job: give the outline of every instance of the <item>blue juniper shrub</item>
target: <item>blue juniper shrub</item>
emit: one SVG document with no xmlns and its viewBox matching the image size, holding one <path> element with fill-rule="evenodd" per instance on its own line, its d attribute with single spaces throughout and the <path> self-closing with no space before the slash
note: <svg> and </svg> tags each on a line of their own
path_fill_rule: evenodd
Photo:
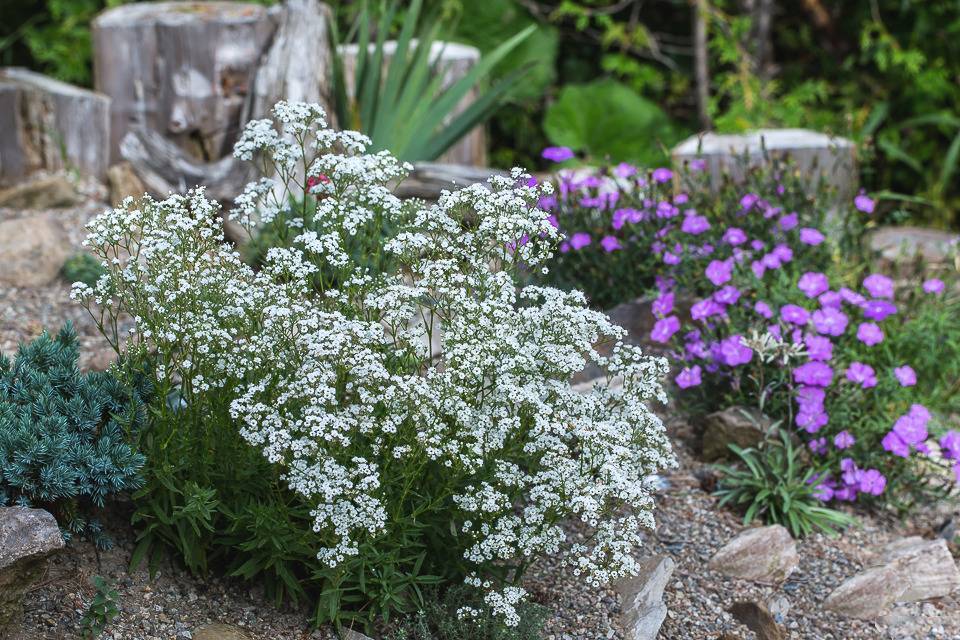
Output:
<svg viewBox="0 0 960 640">
<path fill-rule="evenodd" d="M 29 344 L 22 344 L 13 360 L 0 353 L 0 505 L 16 504 L 45 508 L 54 513 L 67 538 L 74 534 L 90 536 L 99 546 L 109 545 L 94 515 L 113 494 L 138 488 L 142 483 L 140 472 L 146 460 L 127 444 L 129 435 L 141 428 L 145 421 L 144 396 L 150 396 L 148 387 L 131 388 L 109 372 L 81 373 L 78 367 L 79 346 L 73 327 L 68 323 L 54 338 L 45 332 Z"/>
</svg>

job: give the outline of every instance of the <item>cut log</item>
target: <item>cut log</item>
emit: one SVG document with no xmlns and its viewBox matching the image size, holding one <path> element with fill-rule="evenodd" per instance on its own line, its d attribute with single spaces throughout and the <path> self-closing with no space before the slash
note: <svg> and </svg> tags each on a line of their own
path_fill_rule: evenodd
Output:
<svg viewBox="0 0 960 640">
<path fill-rule="evenodd" d="M 67 167 L 98 178 L 104 177 L 108 165 L 110 100 L 106 96 L 76 87 L 21 68 L 6 68 L 0 71 L 0 183 L 12 183 L 38 170 L 56 171 Z"/>
<path fill-rule="evenodd" d="M 120 160 L 120 144 L 131 130 L 144 129 L 159 132 L 198 161 L 215 161 L 229 153 L 243 122 L 244 111 L 258 64 L 275 30 L 275 24 L 265 8 L 254 4 L 225 2 L 145 2 L 122 5 L 106 11 L 93 20 L 94 72 L 96 88 L 111 97 L 111 163 Z"/>
<path fill-rule="evenodd" d="M 447 89 L 468 73 L 479 62 L 481 54 L 477 48 L 463 44 L 436 41 L 431 44 L 430 60 L 443 75 L 442 89 Z M 486 139 L 484 127 L 480 124 L 446 151 L 436 162 L 457 165 L 482 166 L 486 165 Z M 352 93 L 357 54 L 360 45 L 347 43 L 339 48 L 344 64 L 344 76 L 348 92 Z M 451 115 L 459 114 L 470 106 L 478 97 L 476 89 L 472 89 L 457 105 Z M 396 41 L 385 41 L 384 45 L 383 68 L 385 74 L 396 47 Z M 416 47 L 415 39 L 410 47 Z M 369 45 L 372 54 L 374 45 Z"/>
<path fill-rule="evenodd" d="M 470 166 L 424 162 L 417 162 L 409 176 L 394 188 L 394 193 L 401 198 L 418 198 L 426 200 L 437 200 L 443 190 L 456 190 L 472 184 L 485 182 L 493 175 L 507 176 L 510 172 L 484 167 Z"/>
</svg>

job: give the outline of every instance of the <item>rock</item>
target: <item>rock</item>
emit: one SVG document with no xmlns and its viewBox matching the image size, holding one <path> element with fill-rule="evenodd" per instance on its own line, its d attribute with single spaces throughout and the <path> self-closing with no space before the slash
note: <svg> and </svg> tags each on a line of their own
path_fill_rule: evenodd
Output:
<svg viewBox="0 0 960 640">
<path fill-rule="evenodd" d="M 22 598 L 31 585 L 43 574 L 45 564 L 50 555 L 65 545 L 55 518 L 46 511 L 21 507 L 0 508 L 0 637 L 4 637 L 13 632 L 22 614 Z"/>
<path fill-rule="evenodd" d="M 124 199 L 129 196 L 136 198 L 143 196 L 146 190 L 143 183 L 135 172 L 133 167 L 130 163 L 125 161 L 111 166 L 107 171 L 107 176 L 110 192 L 110 198 L 111 204 L 115 207 L 119 206 Z"/>
<path fill-rule="evenodd" d="M 675 569 L 675 563 L 669 556 L 653 556 L 642 561 L 640 570 L 637 576 L 622 581 L 615 586 L 621 597 L 625 638 L 629 640 L 654 640 L 667 614 L 667 607 L 663 600 L 664 591 Z"/>
<path fill-rule="evenodd" d="M 785 527 L 778 525 L 772 525 L 747 529 L 731 540 L 718 551 L 710 561 L 710 568 L 731 577 L 772 584 L 782 582 L 798 567 L 799 561 L 796 544 Z"/>
<path fill-rule="evenodd" d="M 926 228 L 903 226 L 884 226 L 869 232 L 866 240 L 870 249 L 878 254 L 885 261 L 892 263 L 910 262 L 919 257 L 928 263 L 946 263 L 951 261 L 957 254 L 960 237 L 957 233 Z"/>
<path fill-rule="evenodd" d="M 253 637 L 245 630 L 239 627 L 232 625 L 217 623 L 203 625 L 192 632 L 192 640 L 253 640 Z"/>
<path fill-rule="evenodd" d="M 758 640 L 785 640 L 786 636 L 784 629 L 778 625 L 770 611 L 764 606 L 755 602 L 736 602 L 728 611 L 739 621 L 757 634 Z"/>
<path fill-rule="evenodd" d="M 71 251 L 70 243 L 63 228 L 58 222 L 48 215 L 27 217 L 0 222 L 0 263 L 3 267 L 0 271 L 0 283 L 18 287 L 41 286 L 49 283 L 58 277 L 61 268 Z"/>
<path fill-rule="evenodd" d="M 879 555 L 879 561 L 892 567 L 899 575 L 898 582 L 906 584 L 906 588 L 897 599 L 898 602 L 914 602 L 948 595 L 960 586 L 960 573 L 944 539 L 928 540 L 914 536 L 895 541 L 885 546 Z"/>
<path fill-rule="evenodd" d="M 0 192 L 0 207 L 19 209 L 43 209 L 64 208 L 78 205 L 84 200 L 63 176 L 51 176 L 18 184 Z"/>
<path fill-rule="evenodd" d="M 708 415 L 703 419 L 704 431 L 702 445 L 702 457 L 706 462 L 729 458 L 732 454 L 728 445 L 733 444 L 743 448 L 755 446 L 767 435 L 772 425 L 772 420 L 756 409 L 738 406 L 734 406 Z"/>
<path fill-rule="evenodd" d="M 350 629 L 345 629 L 341 636 L 342 640 L 372 640 L 371 638 L 357 631 Z"/>
<path fill-rule="evenodd" d="M 908 585 L 900 580 L 896 569 L 889 565 L 867 569 L 844 582 L 828 596 L 824 603 L 825 608 L 847 616 L 867 620 L 879 617 L 900 597 Z"/>
</svg>

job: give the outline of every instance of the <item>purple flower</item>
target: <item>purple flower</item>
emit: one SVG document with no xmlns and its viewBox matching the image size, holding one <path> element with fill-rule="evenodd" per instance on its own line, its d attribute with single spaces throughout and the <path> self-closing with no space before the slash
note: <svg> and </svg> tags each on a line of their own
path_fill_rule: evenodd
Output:
<svg viewBox="0 0 960 640">
<path fill-rule="evenodd" d="M 673 173 L 670 169 L 661 167 L 656 169 L 652 173 L 652 178 L 655 182 L 662 183 L 669 182 L 673 177 Z"/>
<path fill-rule="evenodd" d="M 866 298 L 860 294 L 848 288 L 844 287 L 840 289 L 840 294 L 844 301 L 854 306 L 861 306 L 866 303 Z"/>
<path fill-rule="evenodd" d="M 926 440 L 929 435 L 927 429 L 926 422 L 919 417 L 908 413 L 900 416 L 895 422 L 891 433 L 895 434 L 905 445 L 916 445 Z"/>
<path fill-rule="evenodd" d="M 832 353 L 833 343 L 827 338 L 811 334 L 807 334 L 804 338 L 804 343 L 807 349 L 807 355 L 811 360 L 822 361 L 828 361 L 832 359 Z"/>
<path fill-rule="evenodd" d="M 696 172 L 704 171 L 706 168 L 706 160 L 699 158 L 690 160 L 689 165 L 690 170 Z"/>
<path fill-rule="evenodd" d="M 703 320 L 711 316 L 720 314 L 724 311 L 723 307 L 712 299 L 708 298 L 695 303 L 691 308 L 691 318 L 696 321 Z"/>
<path fill-rule="evenodd" d="M 542 157 L 553 162 L 562 162 L 570 159 L 574 157 L 573 151 L 567 147 L 546 147 L 542 153 Z"/>
<path fill-rule="evenodd" d="M 762 279 L 764 274 L 766 270 L 766 266 L 760 261 L 754 260 L 750 266 L 752 271 L 754 275 L 757 279 Z"/>
<path fill-rule="evenodd" d="M 675 254 L 669 251 L 668 251 L 663 254 L 663 262 L 668 265 L 676 265 L 681 262 L 681 258 Z"/>
<path fill-rule="evenodd" d="M 940 438 L 939 443 L 945 457 L 955 460 L 960 460 L 960 432 L 953 430 L 949 431 Z"/>
<path fill-rule="evenodd" d="M 753 351 L 742 342 L 742 336 L 738 335 L 733 335 L 720 342 L 719 347 L 719 360 L 724 364 L 731 366 L 736 366 L 748 363 L 752 359 Z"/>
<path fill-rule="evenodd" d="M 585 232 L 577 232 L 572 235 L 569 240 L 570 246 L 573 250 L 579 250 L 587 246 L 591 243 L 591 236 Z"/>
<path fill-rule="evenodd" d="M 559 247 L 559 251 L 562 253 L 566 253 L 570 251 L 570 246 L 569 242 L 565 241 L 564 241 L 560 243 Z"/>
<path fill-rule="evenodd" d="M 735 227 L 731 227 L 727 229 L 722 237 L 722 241 L 727 244 L 734 246 L 741 245 L 747 241 L 747 237 L 745 233 L 742 229 Z"/>
<path fill-rule="evenodd" d="M 816 331 L 822 334 L 833 336 L 841 336 L 845 331 L 849 321 L 847 316 L 843 312 L 833 308 L 826 308 L 814 311 L 813 316 L 813 323 Z"/>
<path fill-rule="evenodd" d="M 893 280 L 888 277 L 881 274 L 874 273 L 866 277 L 863 282 L 863 286 L 870 294 L 873 298 L 881 298 L 892 299 L 894 295 L 894 285 Z"/>
<path fill-rule="evenodd" d="M 826 394 L 824 389 L 816 386 L 802 386 L 797 388 L 795 395 L 798 406 L 802 409 L 813 409 L 822 410 Z"/>
<path fill-rule="evenodd" d="M 808 446 L 813 453 L 819 455 L 823 455 L 827 453 L 828 449 L 827 441 L 825 437 L 815 439 L 811 440 L 808 444 Z"/>
<path fill-rule="evenodd" d="M 860 384 L 863 389 L 875 387 L 878 384 L 874 369 L 869 365 L 858 362 L 852 362 L 846 370 L 846 377 L 849 381 Z"/>
<path fill-rule="evenodd" d="M 666 292 L 654 300 L 651 306 L 652 307 L 652 311 L 656 317 L 663 317 L 671 313 L 674 307 L 675 295 L 673 292 Z"/>
<path fill-rule="evenodd" d="M 675 381 L 678 387 L 682 389 L 686 389 L 692 387 L 697 386 L 701 384 L 701 366 L 695 365 L 689 368 L 685 368 L 676 376 Z"/>
<path fill-rule="evenodd" d="M 765 244 L 762 240 L 756 239 L 751 241 L 751 248 L 755 251 L 759 252 L 765 249 Z"/>
<path fill-rule="evenodd" d="M 906 387 L 916 385 L 917 380 L 915 371 L 908 365 L 902 365 L 904 366 L 894 368 L 894 374 L 901 386 Z"/>
<path fill-rule="evenodd" d="M 829 280 L 825 274 L 817 272 L 806 272 L 800 278 L 798 282 L 798 288 L 809 298 L 814 298 L 825 292 L 829 289 Z"/>
<path fill-rule="evenodd" d="M 726 285 L 713 294 L 713 299 L 720 304 L 729 305 L 735 304 L 739 300 L 741 293 L 739 289 L 732 285 Z"/>
<path fill-rule="evenodd" d="M 605 252 L 609 253 L 623 248 L 621 244 L 619 240 L 615 236 L 606 235 L 601 239 L 600 243 Z"/>
<path fill-rule="evenodd" d="M 881 495 L 884 491 L 886 484 L 886 478 L 881 472 L 875 469 L 869 469 L 864 471 L 860 476 L 859 485 L 859 489 L 861 492 L 876 496 Z"/>
<path fill-rule="evenodd" d="M 616 176 L 620 178 L 627 178 L 636 174 L 637 172 L 637 168 L 630 164 L 621 161 L 613 171 Z"/>
<path fill-rule="evenodd" d="M 729 281 L 732 276 L 733 262 L 730 258 L 724 261 L 716 260 L 711 261 L 705 271 L 707 277 L 715 286 L 719 286 Z"/>
<path fill-rule="evenodd" d="M 931 294 L 938 294 L 942 293 L 945 289 L 945 285 L 943 281 L 939 279 L 934 278 L 925 281 L 922 285 L 924 292 Z"/>
<path fill-rule="evenodd" d="M 835 435 L 833 442 L 836 449 L 841 450 L 849 448 L 855 444 L 856 440 L 848 431 L 844 430 Z"/>
<path fill-rule="evenodd" d="M 786 322 L 801 326 L 806 325 L 810 318 L 809 312 L 804 308 L 797 305 L 787 304 L 780 308 L 780 316 Z"/>
<path fill-rule="evenodd" d="M 797 383 L 817 387 L 825 387 L 831 384 L 833 376 L 833 370 L 830 366 L 818 361 L 810 361 L 794 369 L 793 374 L 794 379 Z"/>
<path fill-rule="evenodd" d="M 875 206 L 875 202 L 862 192 L 854 198 L 854 203 L 856 208 L 862 212 L 869 214 L 873 213 Z"/>
<path fill-rule="evenodd" d="M 880 321 L 897 312 L 897 306 L 890 302 L 883 300 L 869 300 L 864 303 L 862 307 L 864 317 L 873 320 Z"/>
<path fill-rule="evenodd" d="M 781 264 L 785 264 L 789 262 L 793 259 L 793 250 L 787 245 L 782 243 L 775 246 L 771 253 L 779 260 Z"/>
<path fill-rule="evenodd" d="M 700 234 L 710 229 L 710 225 L 706 217 L 694 214 L 685 217 L 681 226 L 681 231 L 694 235 Z"/>
<path fill-rule="evenodd" d="M 801 243 L 812 246 L 816 246 L 822 243 L 825 239 L 824 235 L 818 230 L 814 228 L 800 228 L 799 236 Z"/>
<path fill-rule="evenodd" d="M 842 298 L 839 293 L 832 291 L 827 291 L 819 296 L 818 300 L 822 308 L 829 308 L 840 309 L 842 305 Z"/>
<path fill-rule="evenodd" d="M 741 207 L 746 211 L 750 210 L 757 202 L 759 200 L 759 196 L 753 193 L 749 193 L 742 196 L 740 201 Z"/>
<path fill-rule="evenodd" d="M 779 222 L 780 228 L 784 231 L 789 231 L 797 227 L 799 221 L 797 212 L 794 212 L 787 215 L 782 216 Z"/>
<path fill-rule="evenodd" d="M 822 410 L 812 409 L 808 411 L 803 409 L 795 417 L 796 425 L 809 433 L 816 433 L 829 422 L 829 416 Z"/>
<path fill-rule="evenodd" d="M 767 319 L 773 318 L 773 312 L 770 306 L 766 302 L 762 301 L 757 301 L 754 305 L 754 311 L 761 316 Z"/>
<path fill-rule="evenodd" d="M 659 343 L 667 343 L 673 335 L 680 329 L 680 321 L 675 315 L 660 319 L 656 322 L 651 332 L 651 339 Z"/>
<path fill-rule="evenodd" d="M 884 338 L 883 332 L 877 324 L 873 323 L 861 323 L 858 327 L 857 333 L 856 335 L 859 340 L 868 346 L 873 346 L 882 342 Z"/>
</svg>

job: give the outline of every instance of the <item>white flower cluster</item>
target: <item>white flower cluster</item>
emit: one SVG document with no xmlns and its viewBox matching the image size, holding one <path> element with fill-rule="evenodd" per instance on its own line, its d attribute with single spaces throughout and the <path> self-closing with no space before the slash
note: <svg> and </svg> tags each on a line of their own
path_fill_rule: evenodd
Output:
<svg viewBox="0 0 960 640">
<path fill-rule="evenodd" d="M 79 297 L 132 314 L 140 338 L 156 346 L 169 376 L 193 394 L 212 388 L 235 395 L 231 412 L 245 438 L 283 468 L 290 486 L 313 503 L 320 559 L 334 567 L 392 529 L 398 520 L 446 510 L 465 563 L 475 571 L 467 581 L 486 590 L 486 603 L 513 624 L 522 589 L 498 586 L 484 575 L 487 567 L 527 563 L 537 555 L 563 553 L 575 569 L 599 584 L 633 572 L 641 528 L 653 526 L 651 489 L 645 478 L 674 462 L 663 426 L 646 403 L 664 399 L 660 384 L 667 364 L 621 342 L 624 332 L 601 313 L 587 309 L 583 294 L 515 284 L 517 269 L 542 268 L 556 241 L 556 232 L 535 204 L 545 190 L 521 172 L 443 195 L 436 204 L 412 209 L 390 193 L 389 185 L 408 170 L 387 153 L 365 154 L 366 140 L 360 134 L 327 130 L 318 106 L 280 103 L 275 112 L 280 130 L 268 121 L 251 122 L 237 146 L 237 156 L 265 162 L 263 173 L 280 177 L 256 182 L 238 200 L 234 216 L 249 227 L 289 206 L 291 193 L 311 203 L 291 218 L 302 224 L 290 247 L 272 249 L 261 272 L 250 269 L 224 241 L 215 208 L 199 191 L 158 202 L 127 203 L 92 222 L 89 241 L 112 269 L 94 290 L 78 290 Z M 591 361 L 623 385 L 599 384 L 588 393 L 575 392 L 569 381 Z M 569 542 L 562 525 L 573 516 L 596 532 L 588 542 Z M 388 255 L 390 269 L 370 269 L 370 255 Z M 301 182 L 294 176 L 298 162 L 306 169 Z M 614 343 L 604 356 L 596 346 Z"/>
</svg>

